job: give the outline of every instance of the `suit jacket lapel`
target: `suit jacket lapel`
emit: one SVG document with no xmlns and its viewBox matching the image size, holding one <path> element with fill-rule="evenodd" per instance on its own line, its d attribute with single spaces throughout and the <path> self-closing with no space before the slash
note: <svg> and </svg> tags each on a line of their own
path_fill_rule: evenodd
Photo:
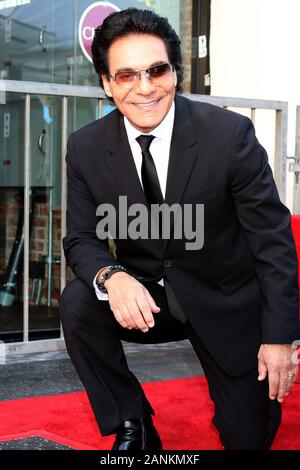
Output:
<svg viewBox="0 0 300 470">
<path fill-rule="evenodd" d="M 175 118 L 171 144 L 168 170 L 166 192 L 165 201 L 169 208 L 172 204 L 181 202 L 188 180 L 196 159 L 197 153 L 197 146 L 195 145 L 197 141 L 193 127 L 191 118 L 186 100 L 178 95 L 175 100 Z M 170 232 L 172 238 L 174 223 L 174 217 L 171 217 Z M 165 254 L 168 246 L 169 240 L 164 240 L 163 245 L 164 252 Z"/>
<path fill-rule="evenodd" d="M 137 171 L 130 147 L 122 115 L 117 111 L 115 111 L 115 122 L 110 122 L 107 131 L 108 140 L 107 141 L 107 147 L 108 151 L 106 155 L 106 161 L 116 181 L 119 185 L 121 190 L 120 195 L 127 195 L 128 199 L 128 203 L 138 203 L 147 204 L 144 193 Z"/>
<path fill-rule="evenodd" d="M 172 136 L 167 179 L 165 202 L 169 205 L 176 203 L 180 203 L 191 172 L 197 155 L 197 139 L 192 124 L 192 122 L 187 102 L 184 98 L 176 95 L 175 104 L 175 118 Z"/>
</svg>

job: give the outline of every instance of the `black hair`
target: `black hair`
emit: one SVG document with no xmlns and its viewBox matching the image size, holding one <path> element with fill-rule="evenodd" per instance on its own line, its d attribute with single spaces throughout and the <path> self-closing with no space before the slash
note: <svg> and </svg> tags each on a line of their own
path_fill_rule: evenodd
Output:
<svg viewBox="0 0 300 470">
<path fill-rule="evenodd" d="M 183 73 L 181 49 L 180 46 L 181 42 L 176 32 L 171 26 L 166 18 L 161 17 L 152 11 L 133 8 L 129 8 L 119 12 L 113 13 L 106 18 L 100 26 L 96 28 L 92 46 L 92 54 L 94 67 L 99 79 L 99 84 L 103 89 L 103 84 L 102 75 L 106 75 L 109 80 L 108 55 L 109 48 L 116 39 L 132 34 L 149 34 L 161 38 L 165 44 L 170 64 L 176 69 L 177 79 L 176 92 L 182 92 Z"/>
</svg>

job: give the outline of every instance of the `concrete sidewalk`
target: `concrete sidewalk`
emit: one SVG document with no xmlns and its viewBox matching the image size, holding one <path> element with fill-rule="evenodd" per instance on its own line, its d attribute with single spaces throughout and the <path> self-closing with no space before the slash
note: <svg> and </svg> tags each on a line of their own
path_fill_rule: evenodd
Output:
<svg viewBox="0 0 300 470">
<path fill-rule="evenodd" d="M 82 390 L 83 387 L 65 350 L 58 352 L 49 352 L 38 354 L 28 354 L 20 356 L 7 357 L 7 363 L 0 365 L 0 401 L 21 398 L 62 393 L 68 393 Z M 129 367 L 136 376 L 140 382 L 147 382 L 194 376 L 203 374 L 200 364 L 188 340 L 152 345 L 142 345 L 130 343 L 123 343 Z"/>
</svg>

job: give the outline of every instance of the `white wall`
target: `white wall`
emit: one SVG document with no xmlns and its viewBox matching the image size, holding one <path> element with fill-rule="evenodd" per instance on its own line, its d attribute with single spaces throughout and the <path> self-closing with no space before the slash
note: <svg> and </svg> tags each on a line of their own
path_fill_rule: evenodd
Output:
<svg viewBox="0 0 300 470">
<path fill-rule="evenodd" d="M 300 0 L 211 0 L 211 23 L 210 53 L 211 67 L 211 94 L 215 95 L 289 101 L 289 120 L 288 155 L 294 155 L 295 135 L 295 106 L 300 103 L 300 29 L 299 25 L 300 17 Z M 274 120 L 268 118 L 266 114 L 261 115 L 256 127 L 259 139 L 268 150 L 271 166 L 273 158 L 273 132 Z M 288 177 L 287 205 L 292 209 L 292 199 L 293 175 L 289 172 Z"/>
</svg>

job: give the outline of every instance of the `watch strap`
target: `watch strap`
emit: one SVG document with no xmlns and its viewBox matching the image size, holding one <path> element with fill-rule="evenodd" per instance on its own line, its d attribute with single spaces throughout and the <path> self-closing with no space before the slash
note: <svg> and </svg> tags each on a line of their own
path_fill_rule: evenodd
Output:
<svg viewBox="0 0 300 470">
<path fill-rule="evenodd" d="M 97 286 L 101 292 L 106 293 L 107 293 L 107 289 L 105 288 L 104 284 L 111 276 L 113 274 L 117 272 L 129 272 L 121 265 L 112 265 L 106 270 L 104 274 L 100 276 L 100 279 L 96 282 Z"/>
</svg>

